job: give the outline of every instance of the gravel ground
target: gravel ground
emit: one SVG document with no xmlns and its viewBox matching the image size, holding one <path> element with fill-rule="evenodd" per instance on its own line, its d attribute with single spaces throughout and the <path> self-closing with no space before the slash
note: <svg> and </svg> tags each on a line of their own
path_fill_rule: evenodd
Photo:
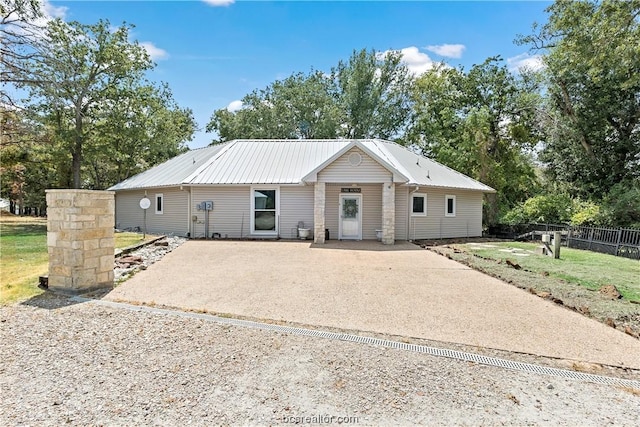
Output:
<svg viewBox="0 0 640 427">
<path fill-rule="evenodd" d="M 47 294 L 24 304 L 0 308 L 0 425 L 229 425 L 279 425 L 301 420 L 294 417 L 323 417 L 356 417 L 359 425 L 489 425 L 506 424 L 529 425 L 638 425 L 640 421 L 640 391 L 524 373 L 379 347 L 221 325 L 198 319 L 131 311 L 89 304 L 70 304 L 68 299 Z"/>
</svg>

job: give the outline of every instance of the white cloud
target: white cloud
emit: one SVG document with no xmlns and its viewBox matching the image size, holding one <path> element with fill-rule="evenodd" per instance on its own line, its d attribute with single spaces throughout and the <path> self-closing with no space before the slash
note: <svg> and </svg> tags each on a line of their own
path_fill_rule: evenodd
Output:
<svg viewBox="0 0 640 427">
<path fill-rule="evenodd" d="M 545 67 L 541 55 L 531 55 L 528 53 L 525 53 L 506 59 L 508 69 L 513 72 L 520 72 L 526 69 L 534 71 L 539 71 Z"/>
<path fill-rule="evenodd" d="M 203 2 L 207 4 L 215 7 L 222 6 L 228 6 L 234 3 L 236 1 L 234 0 L 203 0 Z"/>
<path fill-rule="evenodd" d="M 18 35 L 26 35 L 40 39 L 44 37 L 45 28 L 49 22 L 57 18 L 64 20 L 65 19 L 68 8 L 63 6 L 57 7 L 50 4 L 48 0 L 37 3 L 41 16 L 34 19 L 30 19 L 26 22 L 22 21 L 20 16 L 14 12 L 3 18 L 6 25 L 10 28 L 9 32 Z"/>
<path fill-rule="evenodd" d="M 433 68 L 436 64 L 426 53 L 420 52 L 418 48 L 414 46 L 410 46 L 400 50 L 402 57 L 402 61 L 407 67 L 410 73 L 417 76 Z M 379 54 L 382 58 L 390 51 L 386 51 Z"/>
<path fill-rule="evenodd" d="M 227 110 L 232 113 L 237 111 L 243 108 L 243 104 L 241 100 L 234 100 L 227 106 Z"/>
<path fill-rule="evenodd" d="M 441 45 L 430 45 L 426 47 L 426 49 L 439 55 L 444 57 L 453 58 L 461 58 L 463 53 L 466 48 L 464 44 L 443 44 Z"/>
<path fill-rule="evenodd" d="M 166 59 L 170 56 L 166 51 L 156 46 L 151 42 L 141 42 L 140 44 L 147 52 L 152 60 L 161 60 Z"/>
<path fill-rule="evenodd" d="M 56 6 L 52 5 L 49 1 L 45 0 L 42 5 L 43 14 L 48 18 L 52 19 L 59 18 L 64 20 L 66 18 L 66 14 L 69 8 L 65 6 Z"/>
</svg>

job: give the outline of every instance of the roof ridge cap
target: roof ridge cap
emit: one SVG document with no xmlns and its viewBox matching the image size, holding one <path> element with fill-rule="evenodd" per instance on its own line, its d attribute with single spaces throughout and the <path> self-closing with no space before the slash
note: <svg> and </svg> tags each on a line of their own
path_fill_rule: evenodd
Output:
<svg viewBox="0 0 640 427">
<path fill-rule="evenodd" d="M 226 146 L 216 153 L 195 171 L 184 179 L 182 182 L 184 184 L 188 184 L 199 175 L 207 168 L 228 151 L 232 147 L 239 141 L 237 140 L 233 140 L 226 143 L 225 142 Z"/>
</svg>

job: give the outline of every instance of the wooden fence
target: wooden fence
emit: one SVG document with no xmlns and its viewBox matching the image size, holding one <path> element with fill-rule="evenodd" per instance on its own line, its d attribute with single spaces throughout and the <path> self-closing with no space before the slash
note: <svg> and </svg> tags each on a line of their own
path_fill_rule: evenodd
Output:
<svg viewBox="0 0 640 427">
<path fill-rule="evenodd" d="M 640 260 L 640 229 L 611 228 L 576 226 L 557 224 L 524 224 L 515 226 L 500 226 L 494 229 L 496 236 L 513 238 L 531 236 L 543 232 L 561 231 L 562 235 L 562 244 L 567 247 L 587 250 Z"/>
</svg>

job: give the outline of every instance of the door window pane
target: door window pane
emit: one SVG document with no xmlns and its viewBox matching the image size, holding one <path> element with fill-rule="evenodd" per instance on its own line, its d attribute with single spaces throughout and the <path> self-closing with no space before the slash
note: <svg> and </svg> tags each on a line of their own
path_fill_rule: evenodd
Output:
<svg viewBox="0 0 640 427">
<path fill-rule="evenodd" d="M 277 205 L 276 201 L 278 189 L 254 189 L 252 193 L 253 201 L 253 217 L 252 232 L 277 232 Z"/>
<path fill-rule="evenodd" d="M 255 209 L 275 209 L 276 202 L 275 204 L 276 190 L 263 190 L 257 191 L 257 189 L 254 193 Z"/>
<path fill-rule="evenodd" d="M 254 213 L 255 223 L 254 221 L 256 231 L 276 231 L 276 215 L 275 211 L 257 211 Z"/>
<path fill-rule="evenodd" d="M 357 217 L 358 210 L 357 199 L 346 199 L 346 197 L 343 201 L 343 218 L 348 219 L 353 219 Z"/>
</svg>

